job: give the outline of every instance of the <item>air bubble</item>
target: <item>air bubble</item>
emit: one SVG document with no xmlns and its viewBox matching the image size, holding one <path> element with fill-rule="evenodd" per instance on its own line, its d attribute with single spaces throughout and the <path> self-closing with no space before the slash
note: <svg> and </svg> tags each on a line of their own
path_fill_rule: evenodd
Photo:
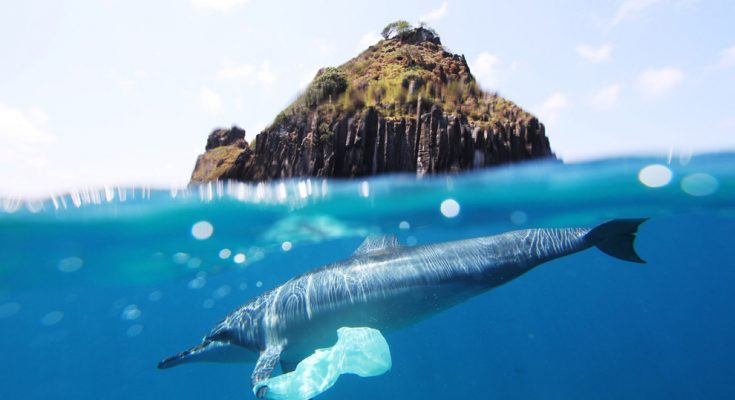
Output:
<svg viewBox="0 0 735 400">
<path fill-rule="evenodd" d="M 203 288 L 206 284 L 206 279 L 203 277 L 196 277 L 188 283 L 188 287 L 192 289 L 199 289 Z"/>
<path fill-rule="evenodd" d="M 50 326 L 54 325 L 58 323 L 63 319 L 64 315 L 65 314 L 61 311 L 51 311 L 43 316 L 40 321 L 41 324 L 45 326 Z"/>
<path fill-rule="evenodd" d="M 717 179 L 710 175 L 705 173 L 696 173 L 685 176 L 681 182 L 681 187 L 684 192 L 692 196 L 699 197 L 711 195 L 717 190 L 719 183 Z"/>
<path fill-rule="evenodd" d="M 77 271 L 83 267 L 83 260 L 78 257 L 74 256 L 72 257 L 68 257 L 60 260 L 57 266 L 58 270 L 65 273 L 69 273 Z"/>
<path fill-rule="evenodd" d="M 638 176 L 640 182 L 646 186 L 653 188 L 657 188 L 665 186 L 672 180 L 673 174 L 669 168 L 663 165 L 657 164 L 653 164 L 645 167 L 640 170 Z"/>
<path fill-rule="evenodd" d="M 213 297 L 216 299 L 221 299 L 225 297 L 231 293 L 231 287 L 228 285 L 223 285 L 216 289 L 213 293 Z"/>
<path fill-rule="evenodd" d="M 127 320 L 134 320 L 140 317 L 141 315 L 141 311 L 138 307 L 138 306 L 134 304 L 130 304 L 123 309 L 121 316 L 122 319 Z"/>
<path fill-rule="evenodd" d="M 440 210 L 443 216 L 447 218 L 454 218 L 459 214 L 460 210 L 460 205 L 456 200 L 452 199 L 447 199 L 442 202 L 440 206 Z"/>
<path fill-rule="evenodd" d="M 191 232 L 194 238 L 198 240 L 205 240 L 211 237 L 213 233 L 214 229 L 211 223 L 207 221 L 199 221 L 192 226 Z"/>
<path fill-rule="evenodd" d="M 186 263 L 188 268 L 192 269 L 196 269 L 200 267 L 202 263 L 202 261 L 200 258 L 196 257 L 195 257 L 193 258 L 192 258 Z"/>
<path fill-rule="evenodd" d="M 522 225 L 527 222 L 528 218 L 526 213 L 522 211 L 518 210 L 514 211 L 510 214 L 510 221 L 515 225 Z"/>
<path fill-rule="evenodd" d="M 174 263 L 179 264 L 184 264 L 188 261 L 190 257 L 187 253 L 182 252 L 178 252 L 174 254 L 173 253 L 172 259 Z"/>
<path fill-rule="evenodd" d="M 126 332 L 127 336 L 132 338 L 137 336 L 141 334 L 143 330 L 143 325 L 139 324 L 134 324 L 129 327 Z"/>
<path fill-rule="evenodd" d="M 14 302 L 8 302 L 10 303 L 5 303 L 1 305 L 0 306 L 0 318 L 7 318 L 12 316 L 19 312 L 21 308 L 21 304 Z"/>
<path fill-rule="evenodd" d="M 149 301 L 155 302 L 160 300 L 161 299 L 163 295 L 161 291 L 154 291 L 150 293 L 148 297 Z"/>
</svg>

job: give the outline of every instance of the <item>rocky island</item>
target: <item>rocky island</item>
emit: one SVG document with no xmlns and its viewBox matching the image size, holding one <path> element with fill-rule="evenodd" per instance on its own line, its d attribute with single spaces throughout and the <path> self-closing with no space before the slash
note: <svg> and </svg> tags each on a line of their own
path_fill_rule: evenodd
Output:
<svg viewBox="0 0 735 400">
<path fill-rule="evenodd" d="M 419 175 L 459 171 L 542 158 L 554 158 L 542 123 L 534 116 L 499 95 L 481 90 L 472 74 L 464 56 L 447 51 L 434 30 L 423 25 L 413 29 L 406 21 L 397 21 L 385 27 L 382 40 L 343 65 L 320 70 L 305 91 L 250 143 L 245 140 L 245 131 L 237 127 L 215 130 L 209 136 L 204 154 L 199 156 L 191 178 L 192 183 L 215 180 L 262 181 L 303 176 L 348 178 L 394 172 L 415 173 Z"/>
</svg>

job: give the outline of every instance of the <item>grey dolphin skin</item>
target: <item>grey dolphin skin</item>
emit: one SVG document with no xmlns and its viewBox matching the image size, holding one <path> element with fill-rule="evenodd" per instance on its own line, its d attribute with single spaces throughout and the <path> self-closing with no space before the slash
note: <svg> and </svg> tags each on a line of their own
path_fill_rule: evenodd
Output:
<svg viewBox="0 0 735 400">
<path fill-rule="evenodd" d="M 350 258 L 327 265 L 293 278 L 240 307 L 215 326 L 199 345 L 161 361 L 157 366 L 162 369 L 193 361 L 230 362 L 257 362 L 250 380 L 254 386 L 268 378 L 279 361 L 283 372 L 293 371 L 297 363 L 317 349 L 330 346 L 335 343 L 337 329 L 344 326 L 365 326 L 388 332 L 426 318 L 512 280 L 542 263 L 594 247 L 615 258 L 638 263 L 645 263 L 636 253 L 633 246 L 638 227 L 646 219 L 617 219 L 592 228 L 538 229 L 519 230 L 493 236 L 411 247 L 400 246 L 395 237 L 367 238 Z M 263 398 L 267 387 L 263 386 L 256 394 Z"/>
</svg>

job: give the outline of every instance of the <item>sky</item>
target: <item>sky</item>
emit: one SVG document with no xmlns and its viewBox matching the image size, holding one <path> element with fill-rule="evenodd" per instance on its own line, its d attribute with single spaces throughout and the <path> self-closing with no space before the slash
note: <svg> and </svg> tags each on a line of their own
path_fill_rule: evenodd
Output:
<svg viewBox="0 0 735 400">
<path fill-rule="evenodd" d="M 302 1 L 220 0 L 28 0 L 0 2 L 0 197 L 24 196 L 37 197 L 91 186 L 116 185 L 166 187 L 187 184 L 197 156 L 203 152 L 207 136 L 214 128 L 236 125 L 246 129 L 249 141 L 303 90 L 320 67 L 340 65 L 377 41 L 382 27 L 393 20 L 424 21 L 437 30 L 444 45 L 454 53 L 464 54 L 481 86 L 511 100 L 540 117 L 556 155 L 567 163 L 621 156 L 684 154 L 735 150 L 735 2 L 729 0 L 485 1 L 446 0 Z"/>
</svg>

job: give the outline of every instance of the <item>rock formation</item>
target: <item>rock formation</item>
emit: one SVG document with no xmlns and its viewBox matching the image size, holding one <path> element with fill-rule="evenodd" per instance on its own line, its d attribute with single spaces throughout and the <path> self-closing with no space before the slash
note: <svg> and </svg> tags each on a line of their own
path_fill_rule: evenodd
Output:
<svg viewBox="0 0 735 400">
<path fill-rule="evenodd" d="M 461 171 L 533 159 L 554 157 L 542 124 L 533 116 L 496 94 L 485 93 L 478 87 L 463 56 L 453 55 L 443 48 L 438 36 L 429 29 L 417 28 L 396 37 L 384 40 L 338 68 L 327 68 L 319 72 L 306 92 L 282 113 L 248 145 L 240 128 L 217 129 L 209 136 L 205 153 L 198 158 L 192 177 L 192 183 L 224 178 L 245 181 L 261 181 L 302 176 L 341 177 L 348 178 L 394 172 L 412 172 L 418 175 Z"/>
</svg>

